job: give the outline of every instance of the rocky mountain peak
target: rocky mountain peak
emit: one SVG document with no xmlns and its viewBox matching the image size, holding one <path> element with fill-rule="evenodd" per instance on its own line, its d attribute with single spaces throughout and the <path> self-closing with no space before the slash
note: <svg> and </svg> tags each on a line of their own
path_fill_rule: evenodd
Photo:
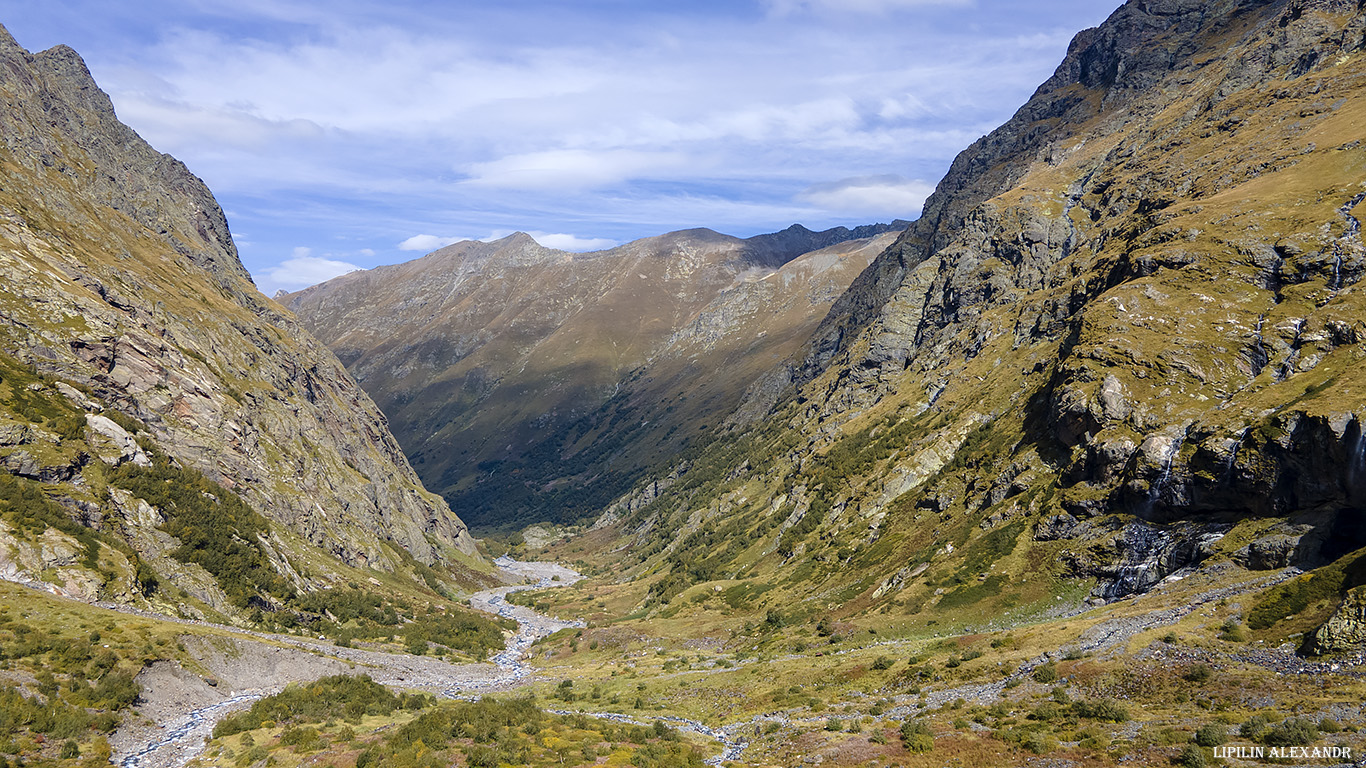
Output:
<svg viewBox="0 0 1366 768">
<path fill-rule="evenodd" d="M 5 145 L 14 160 L 32 169 L 55 167 L 80 194 L 124 214 L 166 240 L 175 251 L 216 276 L 222 289 L 237 292 L 239 300 L 254 301 L 251 278 L 240 263 L 226 220 L 206 186 L 180 162 L 151 148 L 132 130 L 118 120 L 109 97 L 97 86 L 83 60 L 73 49 L 62 45 L 33 55 L 19 46 L 6 30 L 0 56 L 5 68 L 0 74 L 0 87 L 16 107 L 0 117 Z"/>
<path fill-rule="evenodd" d="M 666 599 L 698 577 L 735 578 L 769 569 L 802 582 L 808 594 L 843 594 L 867 608 L 896 590 L 919 612 L 964 578 L 961 596 L 987 613 L 1008 603 L 1005 572 L 1023 562 L 1060 564 L 1056 576 L 1095 580 L 1092 601 L 1124 599 L 1214 559 L 1251 568 L 1322 567 L 1365 545 L 1360 508 L 1366 474 L 1360 427 L 1366 420 L 1361 281 L 1366 271 L 1359 221 L 1366 212 L 1366 152 L 1360 137 L 1366 8 L 1358 2 L 1133 2 L 1077 36 L 1058 70 L 1010 120 L 959 154 L 917 221 L 840 296 L 789 371 L 766 376 L 735 417 L 736 433 L 672 477 L 657 477 L 603 518 L 637 546 L 664 554 L 639 558 L 643 573 L 669 572 L 654 587 Z"/>
<path fill-rule="evenodd" d="M 441 500 L 424 491 L 387 428 L 386 420 L 333 356 L 282 310 L 259 293 L 239 260 L 223 213 L 205 185 L 177 160 L 156 151 L 117 119 L 108 96 L 98 89 L 79 55 L 65 47 L 29 54 L 6 33 L 0 36 L 0 89 L 7 105 L 0 119 L 0 299 L 0 359 L 28 371 L 41 391 L 68 392 L 66 406 L 96 417 L 111 412 L 176 467 L 203 476 L 279 527 L 269 547 L 286 571 L 291 551 L 305 541 L 344 563 L 392 570 L 413 559 L 435 565 L 451 554 L 475 552 L 464 525 Z M 17 440 L 0 447 L 0 461 L 24 476 L 66 484 L 67 502 L 85 519 L 121 519 L 132 501 L 98 492 L 105 484 L 87 471 L 77 448 L 38 452 Z M 60 446 L 84 440 L 75 417 Z"/>
</svg>

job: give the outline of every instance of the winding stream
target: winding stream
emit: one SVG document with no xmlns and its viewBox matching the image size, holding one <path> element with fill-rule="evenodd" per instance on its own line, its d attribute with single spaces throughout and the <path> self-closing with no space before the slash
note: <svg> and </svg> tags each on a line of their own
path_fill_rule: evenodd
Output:
<svg viewBox="0 0 1366 768">
<path fill-rule="evenodd" d="M 217 721 L 244 705 L 276 692 L 268 690 L 242 692 L 222 701 L 190 712 L 166 724 L 164 733 L 135 752 L 124 757 L 118 763 L 121 768 L 141 768 L 148 758 L 155 755 L 159 764 L 164 764 L 171 760 L 176 764 L 183 765 L 202 751 L 205 737 L 210 736 Z"/>
<path fill-rule="evenodd" d="M 493 668 L 484 673 L 464 676 L 440 689 L 440 695 L 447 698 L 467 698 L 480 693 L 512 688 L 528 680 L 535 670 L 525 662 L 529 649 L 536 641 L 563 629 L 585 627 L 582 621 L 567 621 L 544 615 L 530 608 L 509 603 L 508 595 L 521 591 L 569 586 L 583 578 L 576 571 L 556 563 L 522 562 L 503 557 L 494 563 L 509 576 L 529 582 L 481 591 L 469 597 L 469 604 L 475 609 L 514 620 L 520 625 L 514 636 L 507 641 L 505 649 L 490 657 Z M 201 752 L 216 723 L 224 717 L 278 691 L 262 689 L 238 692 L 229 698 L 191 711 L 165 724 L 164 729 L 153 738 L 118 760 L 119 768 L 164 768 L 184 765 Z M 705 736 L 721 744 L 723 752 L 705 761 L 712 766 L 737 758 L 749 744 L 739 735 L 750 723 L 740 723 L 720 728 L 712 728 L 694 720 L 672 716 L 653 717 L 647 722 L 620 713 L 550 710 L 556 714 L 575 714 L 634 725 L 648 726 L 658 719 L 681 730 Z M 292 643 L 298 642 L 293 638 L 281 638 Z"/>
<path fill-rule="evenodd" d="M 507 596 L 515 592 L 571 585 L 583 578 L 577 572 L 556 563 L 515 561 L 505 556 L 495 560 L 495 565 L 513 577 L 537 579 L 534 583 L 516 585 L 481 591 L 469 597 L 469 603 L 474 609 L 518 621 L 518 632 L 507 642 L 504 650 L 490 657 L 500 672 L 492 680 L 464 682 L 442 689 L 442 695 L 449 697 L 522 681 L 530 675 L 532 670 L 523 660 L 530 646 L 540 639 L 566 628 L 581 628 L 586 625 L 581 621 L 566 621 L 547 616 L 527 607 L 512 604 L 506 600 Z"/>
</svg>

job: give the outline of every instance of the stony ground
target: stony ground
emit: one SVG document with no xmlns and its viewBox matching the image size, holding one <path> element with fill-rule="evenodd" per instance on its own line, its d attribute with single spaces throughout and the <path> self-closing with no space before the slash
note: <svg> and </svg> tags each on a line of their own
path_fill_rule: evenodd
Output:
<svg viewBox="0 0 1366 768">
<path fill-rule="evenodd" d="M 555 619 L 507 602 L 506 595 L 524 589 L 568 586 L 581 578 L 575 571 L 554 563 L 520 562 L 502 558 L 497 562 L 513 585 L 482 591 L 471 596 L 471 607 L 515 619 L 521 624 L 517 633 L 507 641 L 507 648 L 484 664 L 454 664 L 430 657 L 335 646 L 330 642 L 269 633 L 251 632 L 199 622 L 179 622 L 223 630 L 218 636 L 186 635 L 181 641 L 200 667 L 192 671 L 173 661 L 160 662 L 145 669 L 137 678 L 144 691 L 136 713 L 114 734 L 115 761 L 126 768 L 174 768 L 197 754 L 218 719 L 284 687 L 288 684 L 340 673 L 366 674 L 384 685 L 452 696 L 507 690 L 529 681 L 532 673 L 521 657 L 533 642 L 561 629 L 583 624 Z"/>
</svg>

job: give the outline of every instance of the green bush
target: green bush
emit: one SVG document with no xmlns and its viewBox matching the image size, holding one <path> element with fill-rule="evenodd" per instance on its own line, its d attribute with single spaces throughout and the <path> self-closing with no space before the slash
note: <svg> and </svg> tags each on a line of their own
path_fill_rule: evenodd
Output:
<svg viewBox="0 0 1366 768">
<path fill-rule="evenodd" d="M 1262 740 L 1266 745 L 1275 747 L 1296 746 L 1303 746 L 1311 744 L 1319 739 L 1318 728 L 1314 722 L 1305 718 L 1289 718 L 1267 730 Z"/>
<path fill-rule="evenodd" d="M 1037 725 L 1028 727 L 1016 727 L 997 732 L 997 736 L 1007 743 L 1011 743 L 1035 754 L 1044 754 L 1054 750 L 1059 746 L 1057 740 L 1050 734 Z"/>
<path fill-rule="evenodd" d="M 925 722 L 913 719 L 904 721 L 900 729 L 901 738 L 907 750 L 914 753 L 923 753 L 934 749 L 934 739 L 933 732 Z"/>
<path fill-rule="evenodd" d="M 1182 768 L 1207 768 L 1211 764 L 1202 748 L 1193 744 L 1188 744 L 1184 748 L 1174 763 Z"/>
<path fill-rule="evenodd" d="M 1203 747 L 1212 747 L 1219 746 L 1227 742 L 1228 738 L 1227 733 L 1227 729 L 1222 725 L 1211 723 L 1203 726 L 1195 732 L 1193 739 L 1194 743 Z"/>
<path fill-rule="evenodd" d="M 325 746 L 325 742 L 315 728 L 307 726 L 286 728 L 281 734 L 279 743 L 284 746 L 294 746 L 299 753 L 315 751 Z"/>
<path fill-rule="evenodd" d="M 1126 722 L 1129 718 L 1129 712 L 1123 704 L 1113 699 L 1109 698 L 1092 701 L 1078 701 L 1073 704 L 1073 709 L 1078 716 L 1084 718 L 1114 722 Z"/>
<path fill-rule="evenodd" d="M 1033 679 L 1038 682 L 1047 684 L 1054 682 L 1058 679 L 1057 664 L 1051 661 L 1036 668 L 1032 674 Z"/>
<path fill-rule="evenodd" d="M 1262 742 L 1270 728 L 1270 721 L 1267 716 L 1258 714 L 1254 716 L 1240 725 L 1239 732 L 1240 736 L 1251 741 Z"/>
<path fill-rule="evenodd" d="M 324 678 L 305 685 L 291 685 L 280 693 L 257 701 L 249 710 L 227 716 L 216 725 L 213 731 L 213 738 L 220 738 L 259 728 L 267 721 L 282 723 L 315 723 L 337 718 L 356 720 L 365 715 L 389 715 L 400 708 L 400 699 L 367 676 L 350 676 L 340 675 Z"/>
<path fill-rule="evenodd" d="M 1211 668 L 1205 664 L 1196 664 L 1189 668 L 1183 675 L 1183 679 L 1190 682 L 1201 684 L 1208 682 L 1213 676 Z"/>
</svg>

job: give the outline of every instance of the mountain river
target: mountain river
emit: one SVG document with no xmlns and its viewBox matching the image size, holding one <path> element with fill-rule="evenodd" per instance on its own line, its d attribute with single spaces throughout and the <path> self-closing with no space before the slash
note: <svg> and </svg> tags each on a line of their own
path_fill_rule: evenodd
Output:
<svg viewBox="0 0 1366 768">
<path fill-rule="evenodd" d="M 555 563 L 518 561 L 503 557 L 494 562 L 502 571 L 526 583 L 481 591 L 471 596 L 469 602 L 472 608 L 518 621 L 518 631 L 507 643 L 505 649 L 491 657 L 492 666 L 445 682 L 440 686 L 440 695 L 449 698 L 469 698 L 485 692 L 504 691 L 517 686 L 530 678 L 534 670 L 524 661 L 529 649 L 538 640 L 563 629 L 585 626 L 583 622 L 557 619 L 507 601 L 507 596 L 518 591 L 570 586 L 582 577 L 576 571 Z M 165 724 L 155 737 L 125 754 L 118 762 L 121 768 L 164 768 L 184 765 L 200 753 L 215 724 L 230 713 L 246 708 L 252 702 L 278 692 L 278 688 L 243 691 L 227 699 L 188 712 Z M 659 718 L 679 729 L 708 737 L 722 744 L 723 753 L 705 761 L 713 766 L 738 758 L 747 743 L 723 729 L 714 729 L 696 721 L 667 716 Z M 619 713 L 576 712 L 571 713 L 637 725 L 651 724 Z M 551 710 L 557 714 L 572 714 L 563 710 Z M 377 654 L 366 654 L 372 663 Z"/>
</svg>

